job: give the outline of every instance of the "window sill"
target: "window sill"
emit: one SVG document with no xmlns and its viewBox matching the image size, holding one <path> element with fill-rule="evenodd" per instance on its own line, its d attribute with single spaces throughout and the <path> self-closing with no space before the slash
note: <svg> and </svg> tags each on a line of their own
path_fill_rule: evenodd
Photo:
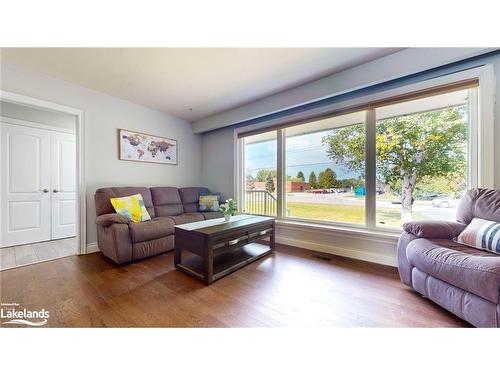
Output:
<svg viewBox="0 0 500 375">
<path fill-rule="evenodd" d="M 301 231 L 324 233 L 330 233 L 337 235 L 360 238 L 372 240 L 377 240 L 386 242 L 391 241 L 389 242 L 397 241 L 401 233 L 401 230 L 387 230 L 377 229 L 359 228 L 336 225 L 315 223 L 291 220 L 280 219 L 276 219 L 276 224 L 278 228 L 291 229 Z"/>
</svg>

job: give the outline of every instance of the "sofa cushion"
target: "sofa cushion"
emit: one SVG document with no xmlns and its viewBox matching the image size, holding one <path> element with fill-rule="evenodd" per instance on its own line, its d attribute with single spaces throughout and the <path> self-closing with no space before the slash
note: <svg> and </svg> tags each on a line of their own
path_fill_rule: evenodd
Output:
<svg viewBox="0 0 500 375">
<path fill-rule="evenodd" d="M 106 188 L 100 188 L 96 190 L 95 196 L 96 216 L 99 216 L 105 214 L 116 213 L 111 203 L 110 199 L 112 198 L 128 196 L 136 194 L 141 194 L 146 208 L 150 216 L 154 218 L 155 214 L 150 189 L 145 187 L 110 187 Z"/>
<path fill-rule="evenodd" d="M 148 212 L 145 207 L 143 199 L 140 193 L 135 195 L 123 197 L 111 198 L 111 203 L 115 210 L 117 214 L 125 216 L 135 223 L 151 220 L 151 218 Z"/>
<path fill-rule="evenodd" d="M 436 239 L 432 240 L 420 238 L 412 241 L 408 244 L 407 251 L 408 261 L 422 271 L 441 280 L 482 297 L 494 303 L 499 303 L 500 273 L 500 257 L 494 254 L 459 244 L 447 239 Z"/>
<path fill-rule="evenodd" d="M 150 187 L 154 207 L 156 216 L 163 216 L 161 217 L 174 216 L 179 215 L 184 213 L 184 211 L 179 191 L 176 187 Z"/>
<path fill-rule="evenodd" d="M 201 214 L 204 216 L 205 220 L 215 219 L 216 218 L 221 218 L 225 216 L 220 211 L 218 212 L 202 212 Z"/>
<path fill-rule="evenodd" d="M 484 189 L 476 188 L 468 191 L 461 200 L 457 209 L 457 221 L 467 224 L 471 222 L 473 218 L 480 218 L 491 221 L 500 222 L 500 189 Z"/>
<path fill-rule="evenodd" d="M 174 238 L 173 234 L 168 236 L 159 238 L 154 240 L 142 242 L 133 243 L 132 248 L 132 260 L 137 260 L 156 255 L 174 249 Z"/>
<path fill-rule="evenodd" d="M 450 221 L 432 220 L 422 220 L 418 221 L 411 221 L 403 224 L 403 230 L 414 235 L 421 238 L 442 238 L 451 239 L 457 236 L 466 228 L 466 224 L 455 222 Z"/>
<path fill-rule="evenodd" d="M 146 222 L 132 223 L 129 224 L 131 239 L 133 243 L 134 243 L 152 240 L 167 236 L 174 233 L 174 221 L 168 218 L 158 217 Z"/>
<path fill-rule="evenodd" d="M 188 223 L 205 220 L 204 216 L 200 213 L 185 213 L 180 215 L 174 216 L 169 216 L 169 218 L 173 220 L 175 223 L 175 225 L 185 224 Z"/>
<path fill-rule="evenodd" d="M 209 190 L 207 188 L 199 187 L 189 187 L 185 188 L 179 188 L 179 191 L 184 209 L 184 212 L 198 212 L 198 206 L 199 196 L 202 194 L 206 195 L 209 194 Z"/>
<path fill-rule="evenodd" d="M 492 252 L 496 254 L 500 255 L 500 223 L 486 220 L 475 217 L 467 227 L 454 241 L 461 244 Z"/>
<path fill-rule="evenodd" d="M 219 203 L 220 199 L 220 195 L 216 194 L 203 195 L 203 194 L 199 196 L 199 200 L 198 211 L 201 212 L 219 212 L 220 208 Z"/>
</svg>

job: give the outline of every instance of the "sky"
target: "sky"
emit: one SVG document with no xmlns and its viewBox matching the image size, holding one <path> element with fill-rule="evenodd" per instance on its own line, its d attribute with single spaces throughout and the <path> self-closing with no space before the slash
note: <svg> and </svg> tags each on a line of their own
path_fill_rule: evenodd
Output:
<svg viewBox="0 0 500 375">
<path fill-rule="evenodd" d="M 313 170 L 318 178 L 320 172 L 329 167 L 335 171 L 338 179 L 355 178 L 359 176 L 359 172 L 351 172 L 329 159 L 327 155 L 327 147 L 322 145 L 321 138 L 328 135 L 329 131 L 320 132 L 290 137 L 288 137 L 286 144 L 287 153 L 286 157 L 287 161 L 287 175 L 295 178 L 299 171 L 303 171 L 306 181 Z M 264 142 L 246 145 L 245 157 L 246 167 L 246 175 L 250 174 L 255 177 L 257 173 L 260 169 L 267 169 L 271 170 L 276 169 L 277 151 L 277 146 L 276 139 Z"/>
</svg>

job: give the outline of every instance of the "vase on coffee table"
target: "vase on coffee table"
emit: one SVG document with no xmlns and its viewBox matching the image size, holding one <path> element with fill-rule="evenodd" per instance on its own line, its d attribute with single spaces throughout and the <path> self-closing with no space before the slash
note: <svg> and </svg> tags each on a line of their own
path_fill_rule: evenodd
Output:
<svg viewBox="0 0 500 375">
<path fill-rule="evenodd" d="M 230 217 L 236 213 L 237 211 L 237 205 L 234 199 L 228 199 L 224 203 L 220 205 L 220 210 L 223 214 L 226 222 L 230 222 Z"/>
</svg>

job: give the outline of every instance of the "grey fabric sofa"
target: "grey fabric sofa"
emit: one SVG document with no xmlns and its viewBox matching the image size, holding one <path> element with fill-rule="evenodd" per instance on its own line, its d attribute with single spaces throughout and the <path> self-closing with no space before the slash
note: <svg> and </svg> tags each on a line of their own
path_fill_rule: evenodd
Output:
<svg viewBox="0 0 500 375">
<path fill-rule="evenodd" d="M 96 219 L 98 247 L 104 255 L 119 264 L 137 260 L 174 249 L 174 225 L 222 217 L 224 216 L 219 212 L 198 212 L 198 200 L 201 193 L 209 193 L 208 188 L 198 187 L 177 188 L 173 187 L 110 187 L 98 189 L 95 193 Z M 110 198 L 127 196 L 141 193 L 147 210 L 153 220 L 137 223 L 130 222 L 125 216 L 117 214 L 111 204 Z"/>
<path fill-rule="evenodd" d="M 424 296 L 477 327 L 500 327 L 500 307 L 499 303 L 500 279 L 500 255 L 455 243 L 452 239 L 460 234 L 475 217 L 500 222 L 500 190 L 492 189 L 473 189 L 468 191 L 459 204 L 456 222 L 438 221 L 416 221 L 403 224 L 404 231 L 401 235 L 397 247 L 398 269 L 402 282 L 411 287 Z"/>
</svg>

